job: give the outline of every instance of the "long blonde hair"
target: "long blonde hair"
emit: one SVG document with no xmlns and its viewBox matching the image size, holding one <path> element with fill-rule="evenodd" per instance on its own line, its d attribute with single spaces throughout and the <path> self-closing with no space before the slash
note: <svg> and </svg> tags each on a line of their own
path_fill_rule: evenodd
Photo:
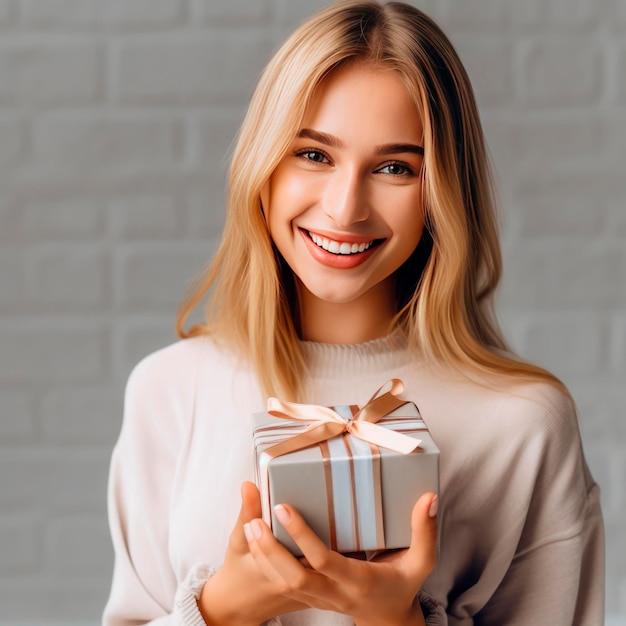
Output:
<svg viewBox="0 0 626 626">
<path fill-rule="evenodd" d="M 421 116 L 424 128 L 424 194 L 427 229 L 413 256 L 397 272 L 398 313 L 394 322 L 405 331 L 411 347 L 434 360 L 479 371 L 559 382 L 544 370 L 518 360 L 508 352 L 492 311 L 493 293 L 501 277 L 501 260 L 490 171 L 482 130 L 470 81 L 451 43 L 434 22 L 417 9 L 404 3 L 349 0 L 327 7 L 295 31 L 267 65 L 254 94 L 240 132 L 230 168 L 227 218 L 221 244 L 210 266 L 195 279 L 180 305 L 176 330 L 182 338 L 212 332 L 252 362 L 265 393 L 297 400 L 307 368 L 299 345 L 297 301 L 292 273 L 273 245 L 260 207 L 260 191 L 297 136 L 309 100 L 319 83 L 341 64 L 358 61 L 395 70 L 401 77 Z M 183 330 L 189 314 L 209 292 L 204 322 Z"/>
</svg>

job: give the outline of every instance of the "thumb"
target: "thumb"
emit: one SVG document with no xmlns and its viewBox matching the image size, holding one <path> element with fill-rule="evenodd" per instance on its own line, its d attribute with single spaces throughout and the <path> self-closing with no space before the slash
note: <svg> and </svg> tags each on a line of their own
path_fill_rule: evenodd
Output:
<svg viewBox="0 0 626 626">
<path fill-rule="evenodd" d="M 241 513 L 245 514 L 244 524 L 254 519 L 262 516 L 260 495 L 259 491 L 255 484 L 249 481 L 243 481 L 241 488 L 242 506 Z"/>
<path fill-rule="evenodd" d="M 246 480 L 241 487 L 241 506 L 237 520 L 229 539 L 229 544 L 231 548 L 241 552 L 248 552 L 248 543 L 245 537 L 244 529 L 244 525 L 252 520 L 261 516 L 261 505 L 259 492 L 255 484 Z"/>
<path fill-rule="evenodd" d="M 413 508 L 411 519 L 411 544 L 406 554 L 407 561 L 414 576 L 423 581 L 435 567 L 437 552 L 437 513 L 439 502 L 438 496 L 432 492 L 428 492 L 420 497 Z"/>
</svg>

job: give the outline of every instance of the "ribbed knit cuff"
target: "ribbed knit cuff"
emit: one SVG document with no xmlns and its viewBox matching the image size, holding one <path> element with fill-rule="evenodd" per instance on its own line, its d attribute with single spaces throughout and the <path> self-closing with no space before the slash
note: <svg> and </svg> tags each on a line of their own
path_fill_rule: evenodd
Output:
<svg viewBox="0 0 626 626">
<path fill-rule="evenodd" d="M 180 615 L 183 626 L 206 626 L 205 622 L 199 610 L 197 601 L 204 585 L 209 578 L 214 575 L 217 569 L 204 564 L 200 564 L 193 567 L 189 572 L 182 584 L 178 588 L 175 599 L 175 605 Z"/>
<path fill-rule="evenodd" d="M 217 568 L 202 564 L 195 566 L 191 569 L 183 582 L 178 588 L 175 599 L 175 604 L 180 616 L 182 626 L 206 626 L 198 607 L 198 601 L 204 585 L 208 579 L 216 573 Z M 264 622 L 263 626 L 281 626 L 281 621 L 279 617 L 276 617 Z"/>
<path fill-rule="evenodd" d="M 423 591 L 420 591 L 419 596 L 419 600 L 425 620 L 427 626 L 448 626 L 448 621 L 446 613 L 443 607 L 436 602 L 433 598 Z"/>
</svg>

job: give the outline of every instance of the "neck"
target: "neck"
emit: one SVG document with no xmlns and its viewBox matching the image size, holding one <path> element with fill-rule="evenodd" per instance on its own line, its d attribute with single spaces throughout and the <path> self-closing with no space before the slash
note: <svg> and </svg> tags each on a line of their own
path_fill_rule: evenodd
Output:
<svg viewBox="0 0 626 626">
<path fill-rule="evenodd" d="M 319 299 L 312 294 L 298 281 L 298 293 L 300 308 L 300 322 L 302 339 L 316 342 L 342 344 L 355 344 L 362 343 L 385 336 L 391 331 L 391 323 L 396 311 L 393 279 L 389 279 L 380 283 L 357 299 L 349 302 L 331 302 Z"/>
</svg>

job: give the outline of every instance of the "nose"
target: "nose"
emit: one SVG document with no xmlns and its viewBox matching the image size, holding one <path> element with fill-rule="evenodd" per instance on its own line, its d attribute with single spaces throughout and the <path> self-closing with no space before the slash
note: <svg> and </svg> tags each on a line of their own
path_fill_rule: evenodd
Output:
<svg viewBox="0 0 626 626">
<path fill-rule="evenodd" d="M 334 222 L 340 229 L 347 229 L 354 224 L 367 220 L 370 214 L 369 201 L 364 178 L 356 168 L 352 170 L 343 170 L 337 171 L 328 179 L 323 200 L 323 210 Z"/>
</svg>

